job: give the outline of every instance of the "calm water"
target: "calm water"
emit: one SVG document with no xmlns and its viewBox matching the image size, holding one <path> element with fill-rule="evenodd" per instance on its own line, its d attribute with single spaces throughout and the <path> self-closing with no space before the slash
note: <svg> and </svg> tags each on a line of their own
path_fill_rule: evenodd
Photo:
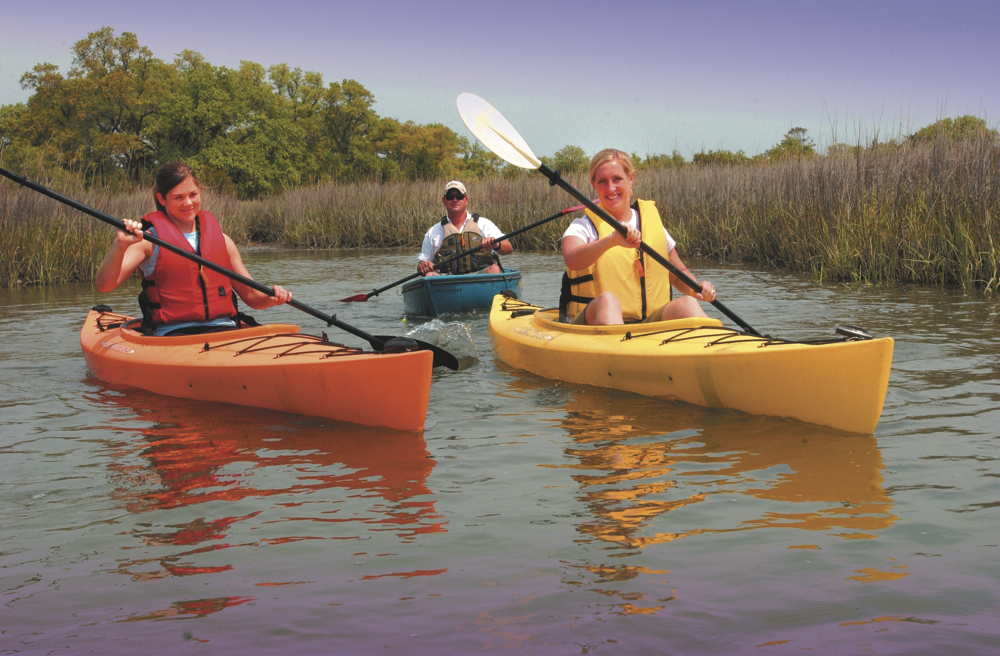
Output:
<svg viewBox="0 0 1000 656">
<path fill-rule="evenodd" d="M 986 654 L 1000 649 L 1000 426 L 997 302 L 936 289 L 859 289 L 824 285 L 787 274 L 693 267 L 716 284 L 725 303 L 757 329 L 786 337 L 830 335 L 836 323 L 854 323 L 897 340 L 886 408 L 874 436 L 847 435 L 792 421 L 709 410 L 550 381 L 511 369 L 491 357 L 485 313 L 431 322 L 403 320 L 401 299 L 393 291 L 364 304 L 336 304 L 336 299 L 388 283 L 411 272 L 411 254 L 257 254 L 246 259 L 258 280 L 284 283 L 297 297 L 369 332 L 418 335 L 480 360 L 467 372 L 436 371 L 425 432 L 401 433 L 333 424 L 284 414 L 171 399 L 100 382 L 86 372 L 77 336 L 86 309 L 100 301 L 133 312 L 135 287 L 98 297 L 88 285 L 0 293 L 0 652 L 24 654 L 142 653 L 531 654 L 735 653 Z M 506 263 L 522 267 L 527 299 L 554 305 L 561 271 L 557 255 L 516 255 Z M 325 328 L 309 317 L 286 308 L 256 313 L 259 319 L 295 321 L 312 333 Z"/>
</svg>

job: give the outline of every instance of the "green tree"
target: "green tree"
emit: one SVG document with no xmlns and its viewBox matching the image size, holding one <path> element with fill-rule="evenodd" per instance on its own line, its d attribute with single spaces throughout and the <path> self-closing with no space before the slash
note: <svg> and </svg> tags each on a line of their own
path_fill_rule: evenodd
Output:
<svg viewBox="0 0 1000 656">
<path fill-rule="evenodd" d="M 17 104 L 0 106 L 0 148 L 5 148 L 10 147 L 16 137 L 17 126 L 21 123 L 23 113 L 26 109 L 25 104 L 19 103 Z"/>
<path fill-rule="evenodd" d="M 440 124 L 420 125 L 377 116 L 374 95 L 355 79 L 325 84 L 321 74 L 279 64 L 266 69 L 255 62 L 243 61 L 237 69 L 212 65 L 198 52 L 185 49 L 169 65 L 158 59 L 128 31 L 118 36 L 106 26 L 74 44 L 72 69 L 65 77 L 54 64 L 40 63 L 22 77 L 22 86 L 32 94 L 24 104 L 0 106 L 0 145 L 6 158 L 28 156 L 41 163 L 85 170 L 90 177 L 125 176 L 137 180 L 148 176 L 162 161 L 179 160 L 189 162 L 209 184 L 228 189 L 245 198 L 257 198 L 298 185 L 328 179 L 344 180 L 437 179 L 461 174 L 474 177 L 509 173 L 501 160 Z"/>
<path fill-rule="evenodd" d="M 456 176 L 461 168 L 458 156 L 460 144 L 458 135 L 449 128 L 440 124 L 419 125 L 411 121 L 404 123 L 388 118 L 382 118 L 379 125 L 379 133 L 375 144 L 379 157 L 384 160 L 383 179 L 401 178 L 411 180 L 441 179 Z"/>
<path fill-rule="evenodd" d="M 209 65 L 196 53 L 185 51 L 174 63 L 181 76 L 179 92 L 174 95 L 153 132 L 163 161 L 176 160 L 186 161 L 203 173 L 208 183 L 233 190 L 242 198 L 259 198 L 278 190 L 296 186 L 300 183 L 299 164 L 303 154 L 303 130 L 291 120 L 289 108 L 274 91 L 262 66 L 256 63 L 244 61 L 237 70 Z"/>
<path fill-rule="evenodd" d="M 552 169 L 557 170 L 563 173 L 578 173 L 587 171 L 589 167 L 589 159 L 584 151 L 581 147 L 572 145 L 566 145 L 555 153 L 551 158 L 543 156 L 540 160 Z"/>
<path fill-rule="evenodd" d="M 113 28 L 104 27 L 74 44 L 72 69 L 65 78 L 53 64 L 41 63 L 20 78 L 22 87 L 33 92 L 14 129 L 14 137 L 23 140 L 25 144 L 45 148 L 57 162 L 81 164 L 93 173 L 110 174 L 120 172 L 137 180 L 156 158 L 156 152 L 146 133 L 149 125 L 161 111 L 164 102 L 171 96 L 175 78 L 172 68 L 153 56 L 148 48 L 140 46 L 134 33 L 125 32 L 116 37 Z"/>
<path fill-rule="evenodd" d="M 808 137 L 806 128 L 794 127 L 787 132 L 782 141 L 766 151 L 764 155 L 766 159 L 773 161 L 791 158 L 798 159 L 807 158 L 815 156 L 815 143 Z"/>
<path fill-rule="evenodd" d="M 990 129 L 984 119 L 969 115 L 964 115 L 954 119 L 948 118 L 942 119 L 919 130 L 907 138 L 914 143 L 929 142 L 939 138 L 947 138 L 955 141 L 959 141 L 986 136 L 995 139 L 999 136 L 996 129 Z"/>
<path fill-rule="evenodd" d="M 686 164 L 686 160 L 680 152 L 674 149 L 671 154 L 649 154 L 644 158 L 638 156 L 633 153 L 633 160 L 637 168 L 644 169 L 669 168 L 678 168 L 682 167 Z"/>
<path fill-rule="evenodd" d="M 380 119 L 373 107 L 375 100 L 374 95 L 362 85 L 353 79 L 347 79 L 329 84 L 323 96 L 319 111 L 322 122 L 324 139 L 322 146 L 328 150 L 329 169 L 334 176 L 343 179 L 369 179 L 381 176 L 381 165 L 374 141 L 379 128 Z"/>
<path fill-rule="evenodd" d="M 458 137 L 458 144 L 459 172 L 457 177 L 463 179 L 483 179 L 489 177 L 501 176 L 507 165 L 503 160 L 484 147 L 476 140 L 470 141 L 465 137 Z"/>
<path fill-rule="evenodd" d="M 852 146 L 844 143 L 836 143 L 829 146 L 827 150 L 827 156 L 850 156 L 855 157 L 864 151 L 864 147 L 860 145 L 856 145 Z"/>
<path fill-rule="evenodd" d="M 702 151 L 693 155 L 693 163 L 698 166 L 719 165 L 732 165 L 747 164 L 753 161 L 745 155 L 744 151 L 740 150 L 735 153 L 727 150 L 711 150 L 709 151 Z"/>
</svg>

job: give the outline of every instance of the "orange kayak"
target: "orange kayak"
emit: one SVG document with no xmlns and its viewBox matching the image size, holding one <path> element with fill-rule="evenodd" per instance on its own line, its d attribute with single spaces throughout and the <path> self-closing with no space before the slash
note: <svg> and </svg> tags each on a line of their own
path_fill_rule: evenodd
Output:
<svg viewBox="0 0 1000 656">
<path fill-rule="evenodd" d="M 429 402 L 433 354 L 426 350 L 397 353 L 378 353 L 337 344 L 322 337 L 300 334 L 298 325 L 272 324 L 214 333 L 152 338 L 137 331 L 139 320 L 109 311 L 91 310 L 79 335 L 88 368 L 99 378 L 110 383 L 126 385 L 169 396 L 250 406 L 367 425 L 404 430 L 422 430 Z"/>
</svg>

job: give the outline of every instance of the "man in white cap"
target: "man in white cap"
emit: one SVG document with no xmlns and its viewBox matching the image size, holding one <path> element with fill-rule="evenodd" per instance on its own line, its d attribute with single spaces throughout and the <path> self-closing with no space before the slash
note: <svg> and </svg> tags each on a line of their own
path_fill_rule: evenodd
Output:
<svg viewBox="0 0 1000 656">
<path fill-rule="evenodd" d="M 467 212 L 468 194 L 462 182 L 452 181 L 446 184 L 442 199 L 447 215 L 430 228 L 425 236 L 418 262 L 418 271 L 423 275 L 482 273 L 502 273 L 497 254 L 506 255 L 514 252 L 509 240 L 495 241 L 504 234 L 488 219 Z M 482 251 L 443 266 L 441 270 L 435 270 L 435 264 L 482 244 Z"/>
</svg>

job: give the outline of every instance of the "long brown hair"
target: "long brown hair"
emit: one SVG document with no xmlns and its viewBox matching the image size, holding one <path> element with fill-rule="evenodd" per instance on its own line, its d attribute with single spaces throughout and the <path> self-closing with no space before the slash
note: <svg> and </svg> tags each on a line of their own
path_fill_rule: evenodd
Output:
<svg viewBox="0 0 1000 656">
<path fill-rule="evenodd" d="M 154 189 L 154 201 L 158 210 L 162 212 L 166 211 L 165 207 L 159 201 L 157 194 L 166 197 L 169 192 L 186 179 L 191 178 L 200 189 L 201 185 L 194 170 L 186 164 L 179 162 L 169 162 L 159 167 L 156 173 Z"/>
</svg>

